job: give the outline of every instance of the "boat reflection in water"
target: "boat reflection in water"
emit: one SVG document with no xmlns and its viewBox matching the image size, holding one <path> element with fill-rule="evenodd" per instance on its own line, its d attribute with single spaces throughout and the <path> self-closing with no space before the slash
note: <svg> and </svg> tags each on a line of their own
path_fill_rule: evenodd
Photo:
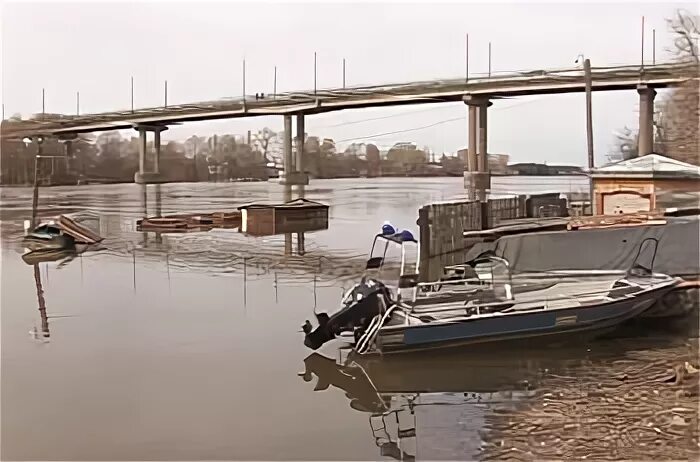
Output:
<svg viewBox="0 0 700 462">
<path fill-rule="evenodd" d="M 304 360 L 305 369 L 302 375 L 304 381 L 311 382 L 316 375 L 317 379 L 314 391 L 323 391 L 332 386 L 343 390 L 352 409 L 369 414 L 369 426 L 381 456 L 404 460 L 413 460 L 417 457 L 432 459 L 455 459 L 454 454 L 419 454 L 418 439 L 424 441 L 420 451 L 456 451 L 464 458 L 473 460 L 478 453 L 479 441 L 477 431 L 483 424 L 483 414 L 495 403 L 506 403 L 529 397 L 540 379 L 540 362 L 490 355 L 466 356 L 457 352 L 437 355 L 417 354 L 377 358 L 356 355 L 352 352 L 342 363 L 314 352 Z M 438 432 L 448 429 L 452 432 L 456 429 L 473 429 L 473 437 L 465 438 L 464 434 L 446 434 L 441 437 Z M 460 448 L 449 447 L 457 444 Z"/>
<path fill-rule="evenodd" d="M 332 386 L 343 391 L 352 409 L 368 414 L 371 432 L 381 456 L 405 460 L 475 460 L 491 455 L 501 458 L 513 447 L 519 451 L 529 447 L 544 458 L 561 458 L 571 446 L 585 451 L 590 431 L 587 425 L 620 420 L 620 405 L 626 409 L 624 419 L 619 425 L 635 428 L 641 418 L 670 396 L 675 396 L 679 407 L 694 398 L 677 398 L 697 373 L 688 373 L 680 364 L 675 373 L 667 371 L 672 357 L 682 362 L 687 347 L 683 341 L 685 335 L 674 334 L 662 337 L 599 340 L 587 346 L 558 349 L 530 349 L 520 352 L 486 349 L 479 353 L 464 350 L 440 353 L 428 352 L 378 357 L 364 356 L 350 352 L 345 360 L 333 359 L 314 352 L 304 360 L 303 381 L 310 382 L 316 377 L 315 391 L 323 391 Z M 571 434 L 565 445 L 554 443 L 565 423 Z M 641 390 L 651 396 L 643 403 L 630 389 Z M 581 410 L 591 408 L 596 415 L 581 416 Z M 619 406 L 610 408 L 607 400 L 614 400 Z M 640 441 L 655 437 L 645 433 Z M 585 423 L 582 418 L 595 420 Z M 654 379 L 649 381 L 650 369 Z M 633 455 L 637 452 L 619 453 Z"/>
</svg>

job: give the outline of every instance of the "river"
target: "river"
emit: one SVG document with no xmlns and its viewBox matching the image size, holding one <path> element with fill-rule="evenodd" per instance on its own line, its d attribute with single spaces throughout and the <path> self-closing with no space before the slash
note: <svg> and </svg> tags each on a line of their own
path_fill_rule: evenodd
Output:
<svg viewBox="0 0 700 462">
<path fill-rule="evenodd" d="M 332 347 L 313 355 L 302 343 L 301 325 L 316 309 L 331 309 L 362 270 L 371 239 L 385 220 L 416 232 L 417 208 L 430 201 L 454 199 L 464 194 L 461 178 L 385 178 L 377 179 L 313 180 L 304 197 L 331 205 L 328 229 L 305 234 L 302 255 L 294 235 L 291 248 L 284 236 L 251 237 L 232 229 L 215 229 L 208 232 L 160 235 L 138 232 L 134 221 L 143 215 L 143 188 L 135 184 L 45 188 L 40 192 L 40 217 L 78 211 L 94 212 L 104 240 L 99 251 L 89 251 L 68 260 L 30 265 L 21 260 L 23 223 L 31 215 L 31 188 L 3 188 L 0 206 L 1 256 L 1 459 L 8 460 L 374 460 L 396 457 L 438 460 L 601 458 L 648 459 L 698 459 L 697 330 L 677 328 L 627 332 L 624 337 L 554 350 L 515 351 L 510 354 L 439 354 L 389 361 L 339 366 Z M 282 201 L 284 187 L 272 183 L 172 184 L 148 187 L 147 213 L 229 210 L 249 201 Z"/>
</svg>

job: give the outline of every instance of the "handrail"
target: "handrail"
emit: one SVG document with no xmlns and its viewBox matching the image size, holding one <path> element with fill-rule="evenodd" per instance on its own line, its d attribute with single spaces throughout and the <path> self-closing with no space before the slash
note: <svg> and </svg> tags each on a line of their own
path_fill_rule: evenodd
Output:
<svg viewBox="0 0 700 462">
<path fill-rule="evenodd" d="M 465 306 L 463 301 L 457 302 L 450 302 L 449 305 L 441 308 L 426 309 L 422 309 L 409 306 L 402 306 L 403 308 L 412 313 L 428 314 L 434 312 L 440 312 L 462 310 L 466 308 L 476 308 L 476 306 Z M 628 288 L 626 287 L 612 287 L 607 289 L 595 291 L 577 293 L 566 295 L 561 295 L 544 299 L 541 301 L 554 301 L 570 299 L 571 297 L 592 296 L 606 294 Z M 490 302 L 479 304 L 478 307 L 488 307 L 502 305 L 504 301 L 500 302 Z M 666 282 L 672 282 L 675 278 L 669 277 Z M 524 302 L 522 303 L 535 303 L 537 300 Z M 639 290 L 645 290 L 642 286 Z"/>
</svg>

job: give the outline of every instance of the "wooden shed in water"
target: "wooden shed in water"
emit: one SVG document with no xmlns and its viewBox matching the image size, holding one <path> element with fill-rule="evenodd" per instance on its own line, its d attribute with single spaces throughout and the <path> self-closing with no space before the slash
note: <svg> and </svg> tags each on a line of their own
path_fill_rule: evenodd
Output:
<svg viewBox="0 0 700 462">
<path fill-rule="evenodd" d="M 657 154 L 650 154 L 640 157 L 634 158 L 593 169 L 591 174 L 594 193 L 594 209 L 596 215 L 612 215 L 676 207 L 697 207 L 700 196 L 700 167 Z"/>
<path fill-rule="evenodd" d="M 261 236 L 268 235 L 314 231 L 328 228 L 328 216 L 329 206 L 315 201 L 301 198 L 281 204 L 269 204 L 255 203 L 242 206 L 238 208 L 241 213 L 241 224 L 240 231 L 247 234 Z"/>
</svg>

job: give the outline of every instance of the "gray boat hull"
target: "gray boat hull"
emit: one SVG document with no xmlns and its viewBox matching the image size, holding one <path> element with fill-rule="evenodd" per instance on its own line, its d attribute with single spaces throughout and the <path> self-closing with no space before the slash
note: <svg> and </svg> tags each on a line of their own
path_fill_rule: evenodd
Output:
<svg viewBox="0 0 700 462">
<path fill-rule="evenodd" d="M 554 341 L 558 337 L 568 338 L 581 334 L 595 336 L 608 332 L 623 323 L 640 315 L 652 307 L 657 300 L 675 287 L 675 281 L 630 297 L 625 297 L 592 305 L 559 309 L 548 309 L 482 317 L 475 317 L 453 322 L 439 322 L 401 326 L 387 326 L 380 329 L 377 339 L 377 350 L 382 353 L 390 353 L 491 343 L 496 342 L 517 342 L 537 340 Z"/>
</svg>

